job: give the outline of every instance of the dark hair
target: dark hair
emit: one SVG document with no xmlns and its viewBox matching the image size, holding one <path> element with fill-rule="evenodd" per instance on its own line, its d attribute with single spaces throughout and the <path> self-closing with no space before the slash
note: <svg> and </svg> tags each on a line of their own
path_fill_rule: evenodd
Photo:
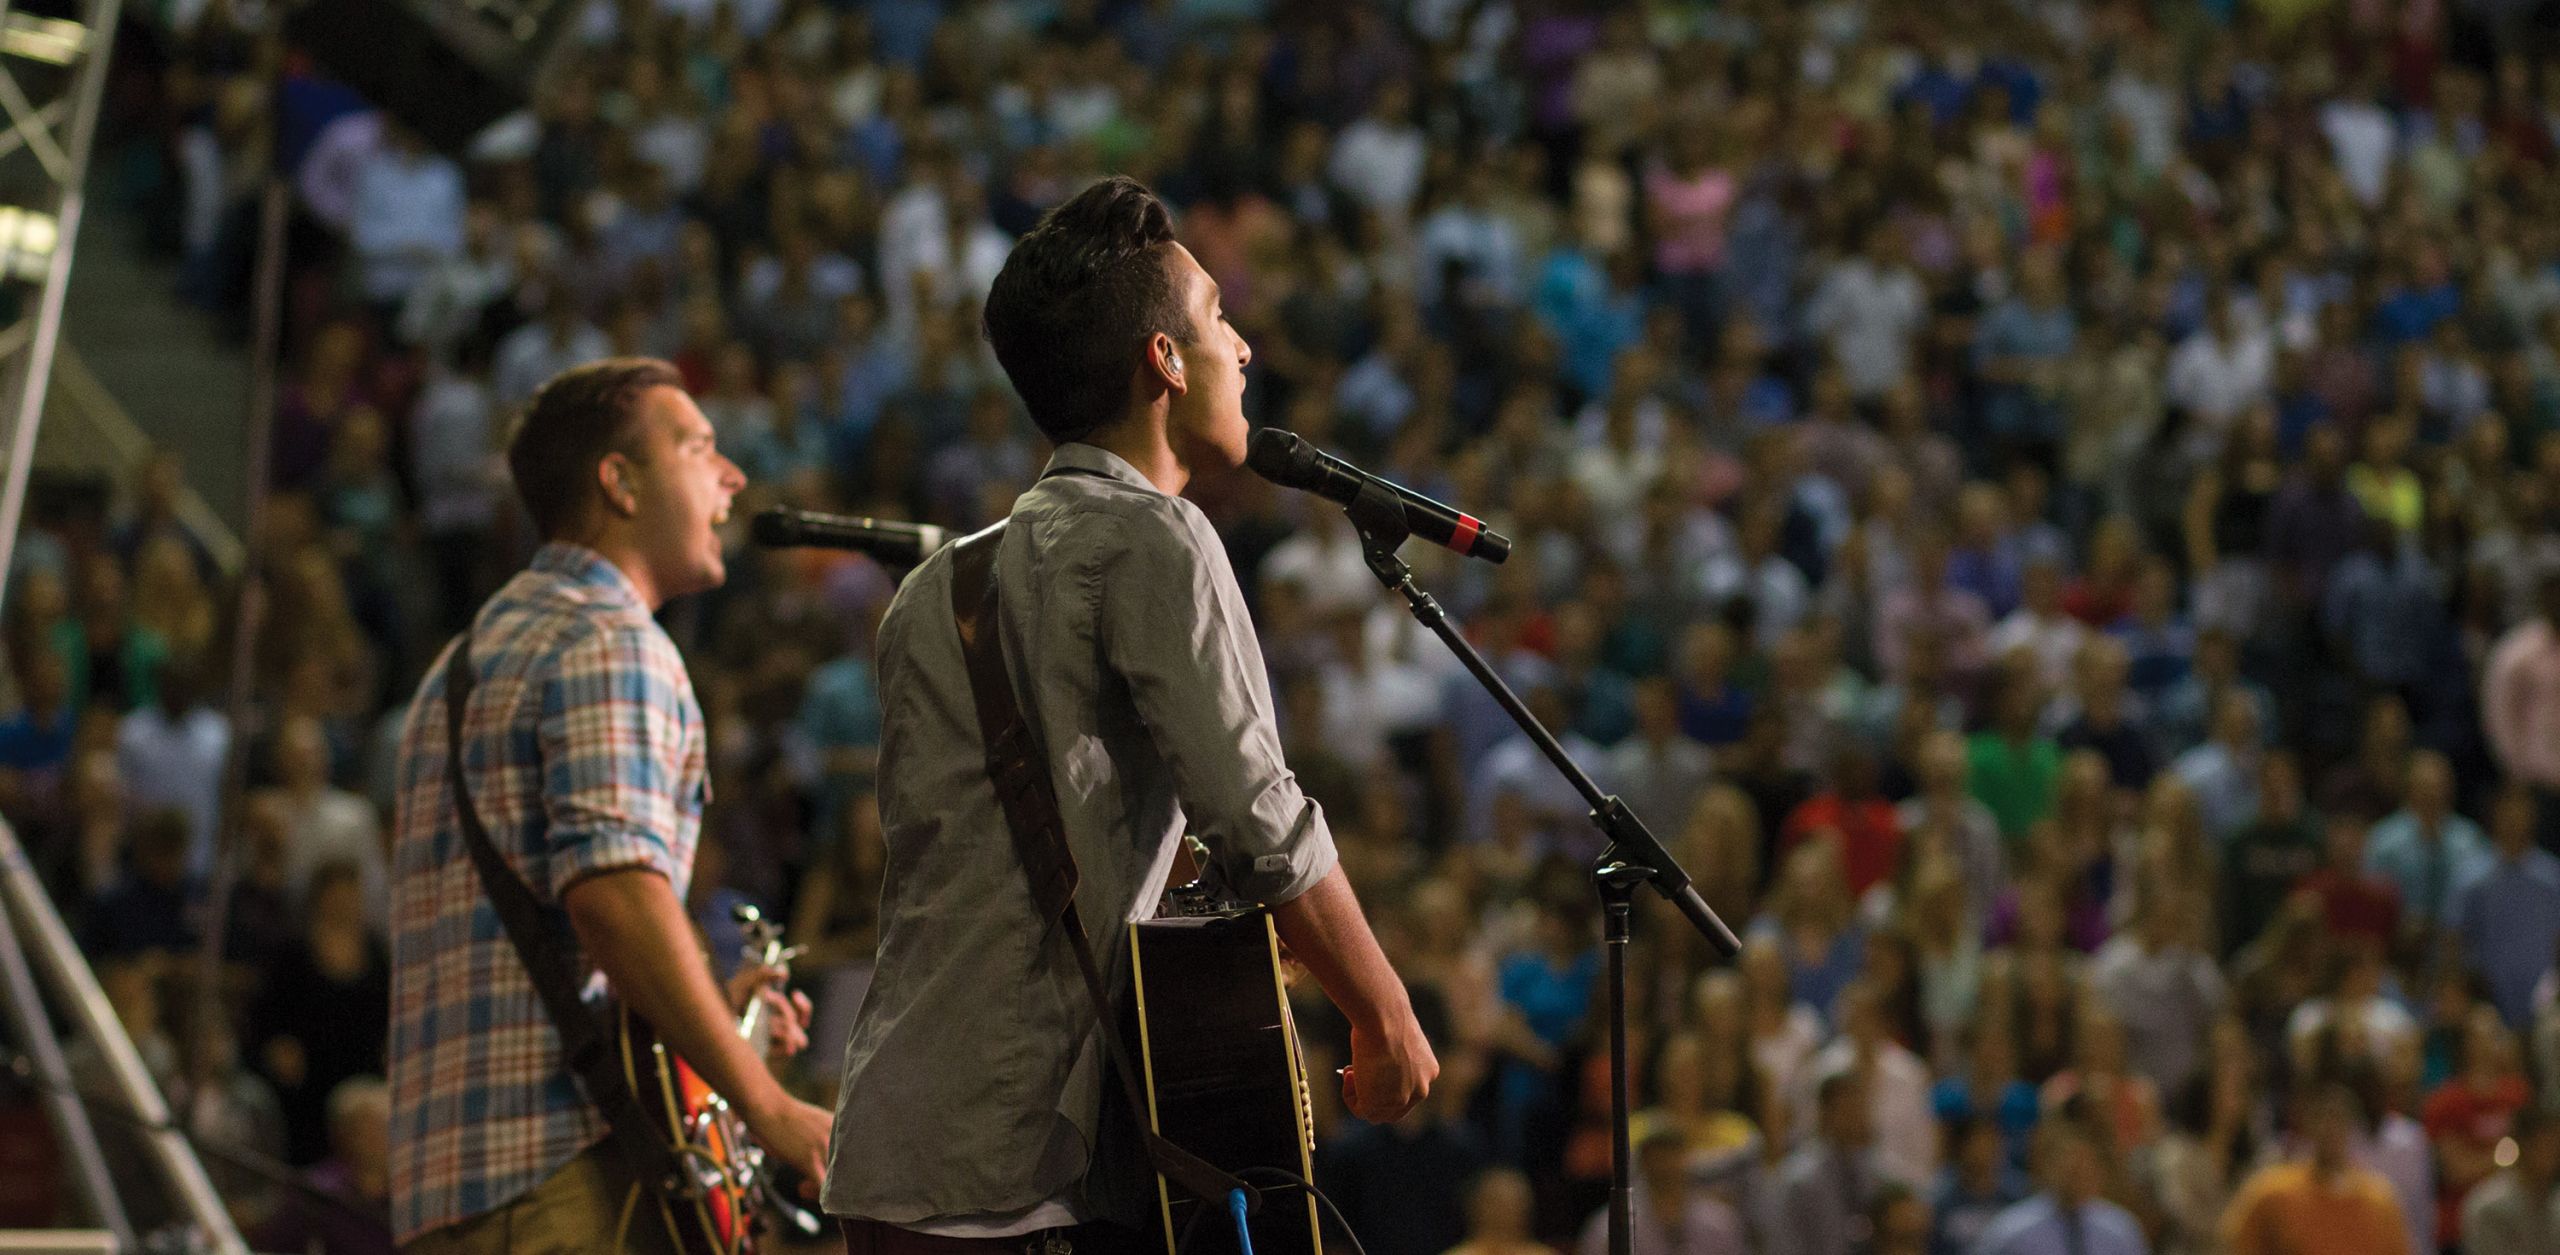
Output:
<svg viewBox="0 0 2560 1255">
<path fill-rule="evenodd" d="M 682 377 L 672 364 L 653 358 L 625 357 L 605 359 L 573 367 L 549 379 L 536 391 L 510 440 L 507 459 L 517 491 L 539 534 L 545 540 L 558 539 L 579 521 L 595 489 L 595 466 L 605 455 L 627 447 L 641 396 L 656 386 L 682 387 Z"/>
<path fill-rule="evenodd" d="M 1954 1112 L 1941 1122 L 1944 1141 L 1951 1155 L 1957 1153 L 1970 1139 L 1979 1134 L 1987 1134 L 2002 1141 L 2005 1156 L 2006 1139 L 2009 1135 L 1993 1113 L 1980 1109 L 1969 1101 L 1962 1109 Z"/>
<path fill-rule="evenodd" d="M 983 308 L 983 329 L 1003 369 L 1038 427 L 1055 444 L 1082 438 L 1117 418 L 1127 402 L 1130 372 L 1148 337 L 1160 332 L 1186 344 L 1192 339 L 1189 321 L 1164 256 L 1174 237 L 1166 207 L 1142 185 L 1122 175 L 1095 184 L 1051 210 L 1016 244 L 990 289 Z"/>
</svg>

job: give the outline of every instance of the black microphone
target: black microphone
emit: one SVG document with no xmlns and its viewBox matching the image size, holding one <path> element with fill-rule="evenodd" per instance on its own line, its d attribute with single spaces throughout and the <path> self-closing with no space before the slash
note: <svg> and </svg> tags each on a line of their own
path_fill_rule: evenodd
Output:
<svg viewBox="0 0 2560 1255">
<path fill-rule="evenodd" d="M 751 540 L 761 547 L 812 547 L 849 550 L 865 554 L 884 564 L 912 567 L 945 544 L 949 535 L 943 527 L 861 517 L 825 514 L 774 506 L 752 517 Z"/>
<path fill-rule="evenodd" d="M 1499 564 L 1509 556 L 1511 540 L 1486 528 L 1479 519 L 1394 483 L 1372 475 L 1326 453 L 1289 431 L 1266 427 L 1251 433 L 1247 465 L 1261 476 L 1281 486 L 1307 490 L 1348 507 L 1366 483 L 1374 482 L 1400 499 L 1411 534 L 1468 556 Z"/>
</svg>

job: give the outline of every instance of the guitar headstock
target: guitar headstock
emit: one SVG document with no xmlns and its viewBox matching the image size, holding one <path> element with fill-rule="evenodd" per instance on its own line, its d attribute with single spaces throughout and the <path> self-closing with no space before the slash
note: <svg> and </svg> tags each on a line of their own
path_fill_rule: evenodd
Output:
<svg viewBox="0 0 2560 1255">
<path fill-rule="evenodd" d="M 784 947 L 782 925 L 764 915 L 759 908 L 750 903 L 740 903 L 733 907 L 732 916 L 743 937 L 742 955 L 746 961 L 766 966 L 785 967 L 793 951 Z"/>
</svg>

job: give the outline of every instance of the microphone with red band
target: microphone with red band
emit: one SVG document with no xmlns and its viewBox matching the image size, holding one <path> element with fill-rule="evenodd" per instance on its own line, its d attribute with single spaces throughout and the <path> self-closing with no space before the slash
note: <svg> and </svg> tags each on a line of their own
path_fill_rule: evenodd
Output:
<svg viewBox="0 0 2560 1255">
<path fill-rule="evenodd" d="M 1485 527 L 1480 520 L 1430 498 L 1363 471 L 1320 450 L 1293 433 L 1268 427 L 1252 432 L 1246 465 L 1263 477 L 1281 486 L 1310 491 L 1348 507 L 1366 482 L 1375 482 L 1399 499 L 1412 534 L 1466 556 L 1500 564 L 1510 555 L 1511 540 Z"/>
</svg>

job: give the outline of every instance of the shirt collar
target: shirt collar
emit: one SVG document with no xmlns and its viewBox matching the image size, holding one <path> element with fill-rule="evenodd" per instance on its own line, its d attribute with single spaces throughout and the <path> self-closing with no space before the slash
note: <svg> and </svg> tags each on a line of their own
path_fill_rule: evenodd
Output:
<svg viewBox="0 0 2560 1255">
<path fill-rule="evenodd" d="M 555 576 L 607 603 L 646 609 L 637 588 L 620 568 L 592 549 L 569 542 L 549 542 L 538 549 L 531 563 L 532 569 Z"/>
<path fill-rule="evenodd" d="M 1072 441 L 1059 445 L 1044 469 L 1043 475 L 1063 471 L 1091 472 L 1161 495 L 1161 489 L 1119 455 L 1094 445 Z"/>
</svg>

